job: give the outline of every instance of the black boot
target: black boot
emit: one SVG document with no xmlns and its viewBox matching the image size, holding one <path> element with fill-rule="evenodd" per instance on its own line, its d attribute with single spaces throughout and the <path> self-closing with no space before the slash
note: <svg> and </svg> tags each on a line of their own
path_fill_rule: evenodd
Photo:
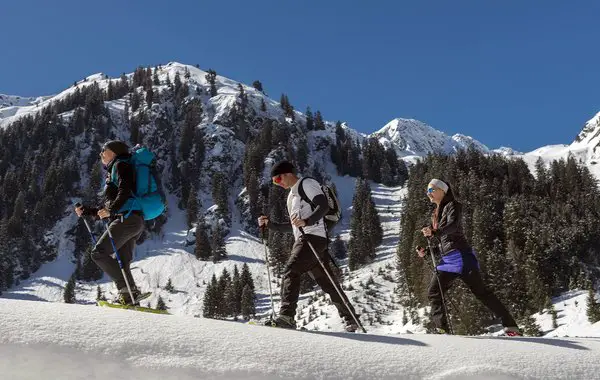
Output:
<svg viewBox="0 0 600 380">
<path fill-rule="evenodd" d="M 131 292 L 133 295 L 133 299 L 132 301 L 131 296 L 127 288 L 125 287 L 126 288 L 119 289 L 118 304 L 119 303 L 123 305 L 134 306 L 139 304 L 138 299 L 140 295 L 140 291 L 136 288 L 131 288 Z"/>
<path fill-rule="evenodd" d="M 265 323 L 266 326 L 276 327 L 290 329 L 296 329 L 296 323 L 293 317 L 292 317 L 285 315 L 280 315 L 279 317 L 273 320 L 270 320 L 266 322 Z"/>
</svg>

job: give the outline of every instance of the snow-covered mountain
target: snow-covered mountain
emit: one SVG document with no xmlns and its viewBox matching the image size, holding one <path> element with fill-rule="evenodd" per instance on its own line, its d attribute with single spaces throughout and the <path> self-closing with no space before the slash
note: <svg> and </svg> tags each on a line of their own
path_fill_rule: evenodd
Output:
<svg viewBox="0 0 600 380">
<path fill-rule="evenodd" d="M 46 99 L 50 98 L 52 96 L 29 97 L 25 97 L 10 95 L 0 94 L 0 127 L 2 124 L 2 119 L 4 119 L 15 115 L 21 111 L 26 107 L 35 107 L 41 103 Z"/>
<path fill-rule="evenodd" d="M 192 247 L 185 247 L 187 230 L 184 212 L 175 206 L 169 208 L 169 218 L 160 235 L 154 235 L 138 247 L 132 273 L 143 291 L 153 291 L 153 296 L 146 302 L 153 307 L 161 296 L 173 314 L 189 316 L 201 315 L 203 294 L 212 275 L 218 275 L 225 269 L 232 273 L 234 265 L 248 264 L 256 282 L 259 315 L 269 314 L 268 287 L 264 262 L 265 252 L 260 240 L 244 230 L 248 221 L 241 206 L 249 204 L 241 176 L 247 136 L 260 133 L 259 125 L 269 122 L 281 123 L 293 149 L 299 135 L 306 136 L 310 151 L 306 171 L 324 171 L 328 179 L 336 185 L 345 216 L 335 232 L 348 242 L 352 199 L 355 180 L 347 176 L 338 176 L 327 148 L 335 143 L 335 125 L 326 121 L 324 130 L 303 130 L 307 116 L 294 110 L 294 121 L 279 104 L 257 89 L 218 75 L 215 80 L 216 95 L 211 96 L 207 72 L 195 67 L 173 62 L 156 69 L 159 84 L 152 85 L 155 99 L 149 108 L 144 102 L 137 111 L 130 110 L 131 100 L 125 97 L 104 101 L 110 120 L 110 128 L 116 137 L 129 140 L 132 132 L 130 122 L 142 114 L 147 121 L 139 127 L 145 138 L 150 139 L 159 154 L 166 178 L 171 179 L 172 162 L 168 155 L 182 139 L 173 117 L 174 101 L 164 95 L 176 76 L 189 87 L 184 99 L 200 101 L 203 112 L 196 129 L 203 130 L 206 153 L 197 180 L 199 201 L 210 222 L 214 223 L 215 204 L 211 194 L 211 179 L 215 172 L 224 172 L 229 180 L 229 207 L 232 211 L 226 241 L 228 260 L 217 263 L 196 260 Z M 378 250 L 375 262 L 345 276 L 344 286 L 371 331 L 389 334 L 424 331 L 420 326 L 402 322 L 403 311 L 394 293 L 396 272 L 395 253 L 399 238 L 400 212 L 405 189 L 373 184 L 373 194 L 384 229 L 384 242 Z M 519 154 L 508 148 L 492 151 L 475 139 L 460 134 L 449 136 L 419 121 L 410 119 L 396 119 L 368 137 L 345 124 L 341 125 L 346 134 L 356 140 L 375 137 L 385 146 L 395 149 L 398 155 L 409 162 L 428 153 L 450 153 L 472 146 L 484 152 L 495 152 L 506 155 Z M 73 240 L 66 233 L 79 222 L 69 209 L 46 237 L 56 245 L 59 257 L 1 296 L 8 298 L 61 302 L 64 286 L 73 272 Z M 0 128 L 7 126 L 24 116 L 34 114 L 56 102 L 63 101 L 83 88 L 96 84 L 102 90 L 120 81 L 100 73 L 88 77 L 55 96 L 42 98 L 34 104 L 17 104 L 0 109 Z M 319 290 L 302 296 L 299 305 L 299 323 L 312 330 L 339 331 L 340 321 L 335 310 Z M 93 304 L 98 284 L 109 297 L 113 290 L 112 284 L 106 278 L 95 283 L 78 283 L 76 297 L 79 303 Z M 91 144 L 83 139 L 76 139 L 77 162 L 89 161 Z M 247 116 L 253 121 L 231 122 L 241 105 L 240 86 L 247 97 Z M 268 185 L 269 168 L 280 152 L 276 147 L 266 156 L 261 185 Z M 565 156 L 562 147 L 543 147 L 536 152 L 546 158 Z M 581 140 L 587 142 L 582 151 L 592 144 L 597 134 L 593 125 Z M 81 187 L 87 186 L 90 168 L 83 165 Z M 76 117 L 74 109 L 59 115 L 67 123 Z M 177 189 L 172 189 L 169 205 L 178 205 Z M 277 303 L 280 280 L 274 279 L 273 287 Z M 175 289 L 174 293 L 163 289 L 169 278 Z M 531 152 L 522 157 L 529 162 L 535 162 L 536 155 Z M 565 316 L 581 312 L 571 308 L 565 311 Z M 560 333 L 568 336 L 570 330 L 564 328 Z M 129 74 L 124 77 L 130 81 L 135 74 Z"/>
<path fill-rule="evenodd" d="M 25 106 L 34 105 L 39 102 L 44 100 L 45 97 L 24 97 L 12 95 L 0 94 L 0 109 L 15 106 L 20 107 Z"/>
<path fill-rule="evenodd" d="M 600 160 L 600 113 L 599 113 L 585 123 L 584 127 L 571 144 L 560 144 L 543 146 L 532 151 L 525 153 L 505 151 L 506 156 L 520 157 L 533 169 L 535 163 L 538 159 L 542 159 L 547 165 L 556 160 L 565 159 L 570 156 L 587 166 L 595 177 L 600 180 L 600 167 L 597 165 Z"/>
<path fill-rule="evenodd" d="M 391 121 L 378 131 L 369 136 L 377 138 L 387 148 L 394 148 L 399 157 L 410 159 L 416 157 L 421 157 L 431 153 L 445 153 L 450 154 L 455 152 L 460 149 L 467 149 L 470 145 L 485 153 L 489 153 L 489 148 L 483 144 L 471 137 L 460 134 L 449 136 L 442 132 L 418 120 L 397 118 Z"/>
</svg>

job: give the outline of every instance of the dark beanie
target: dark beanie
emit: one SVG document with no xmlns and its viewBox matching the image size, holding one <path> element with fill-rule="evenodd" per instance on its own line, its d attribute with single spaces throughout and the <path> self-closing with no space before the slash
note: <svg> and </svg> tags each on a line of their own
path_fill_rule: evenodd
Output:
<svg viewBox="0 0 600 380">
<path fill-rule="evenodd" d="M 273 177 L 277 176 L 281 174 L 291 173 L 295 173 L 295 169 L 293 164 L 287 161 L 281 161 L 273 166 L 271 170 L 271 177 Z"/>
<path fill-rule="evenodd" d="M 103 146 L 103 149 L 108 149 L 114 152 L 117 156 L 124 155 L 129 153 L 129 147 L 125 142 L 118 140 L 107 141 Z"/>
</svg>

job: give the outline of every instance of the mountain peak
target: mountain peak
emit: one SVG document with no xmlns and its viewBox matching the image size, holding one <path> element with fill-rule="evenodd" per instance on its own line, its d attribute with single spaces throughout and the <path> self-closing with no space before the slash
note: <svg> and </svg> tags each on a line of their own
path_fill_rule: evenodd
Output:
<svg viewBox="0 0 600 380">
<path fill-rule="evenodd" d="M 466 149 L 471 146 L 485 153 L 489 152 L 488 147 L 471 137 L 460 134 L 456 134 L 451 137 L 443 132 L 437 130 L 425 123 L 414 119 L 396 118 L 391 121 L 378 131 L 370 136 L 377 138 L 386 147 L 394 147 L 399 157 L 423 156 L 432 153 L 454 153 L 459 150 Z"/>
<path fill-rule="evenodd" d="M 593 118 L 586 122 L 583 129 L 578 135 L 575 140 L 573 144 L 579 144 L 577 143 L 585 144 L 589 144 L 595 141 L 594 145 L 597 145 L 600 141 L 600 111 Z"/>
</svg>

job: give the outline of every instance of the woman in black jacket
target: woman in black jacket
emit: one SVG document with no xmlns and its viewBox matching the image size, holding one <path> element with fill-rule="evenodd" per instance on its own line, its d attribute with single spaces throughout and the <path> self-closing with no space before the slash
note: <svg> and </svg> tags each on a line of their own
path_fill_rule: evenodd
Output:
<svg viewBox="0 0 600 380">
<path fill-rule="evenodd" d="M 501 318 L 505 333 L 510 336 L 522 335 L 515 321 L 504 305 L 500 301 L 484 284 L 481 277 L 480 268 L 474 250 L 465 238 L 462 226 L 462 205 L 454 198 L 452 190 L 448 184 L 438 179 L 432 179 L 429 183 L 427 189 L 427 195 L 430 201 L 437 204 L 432 216 L 432 225 L 422 229 L 423 235 L 439 244 L 440 252 L 442 256 L 440 263 L 436 268 L 436 274 L 432 279 L 429 286 L 428 295 L 431 305 L 431 318 L 439 333 L 446 333 L 448 329 L 447 317 L 444 312 L 443 297 L 455 279 L 460 278 L 480 301 L 497 316 Z M 423 258 L 426 251 L 422 248 L 417 248 L 418 255 Z"/>
</svg>

